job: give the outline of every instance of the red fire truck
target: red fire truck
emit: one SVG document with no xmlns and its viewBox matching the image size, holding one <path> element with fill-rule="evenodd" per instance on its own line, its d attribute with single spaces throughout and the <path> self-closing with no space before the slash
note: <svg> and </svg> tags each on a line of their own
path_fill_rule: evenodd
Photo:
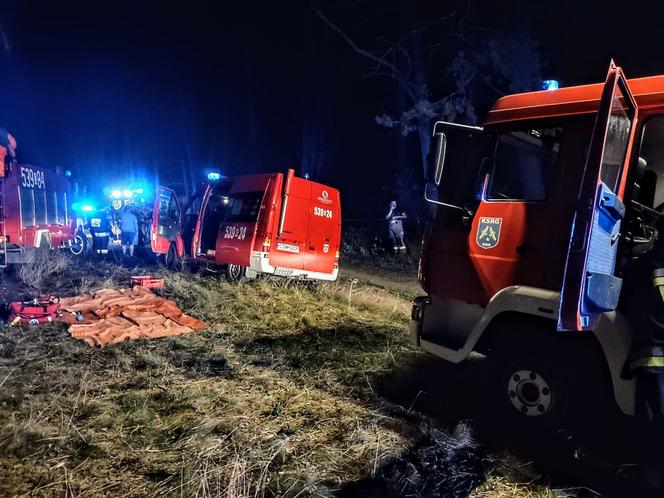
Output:
<svg viewBox="0 0 664 498">
<path fill-rule="evenodd" d="M 70 183 L 65 174 L 32 165 L 13 164 L 4 169 L 4 175 L 0 180 L 1 185 L 0 202 L 0 265 L 5 266 L 9 263 L 28 263 L 34 255 L 34 250 L 38 248 L 53 248 L 70 247 L 75 236 L 74 220 L 71 210 L 71 192 Z"/>
<path fill-rule="evenodd" d="M 605 83 L 512 95 L 501 98 L 494 105 L 481 128 L 442 122 L 435 123 L 431 165 L 424 196 L 436 212 L 426 230 L 419 270 L 420 283 L 428 295 L 415 299 L 411 319 L 411 338 L 422 349 L 456 364 L 470 357 L 472 351 L 485 354 L 491 370 L 482 398 L 494 399 L 497 412 L 525 425 L 551 423 L 569 415 L 592 415 L 598 424 L 597 410 L 608 399 L 625 414 L 634 415 L 637 380 L 628 371 L 628 356 L 639 343 L 640 330 L 623 307 L 624 297 L 642 301 L 647 319 L 651 282 L 639 291 L 621 292 L 626 272 L 651 252 L 657 236 L 655 224 L 664 211 L 664 75 L 628 80 L 612 62 Z"/>
<path fill-rule="evenodd" d="M 164 256 L 168 266 L 177 267 L 184 259 L 223 267 L 229 279 L 235 281 L 254 278 L 260 273 L 314 280 L 337 280 L 341 231 L 341 208 L 339 191 L 319 183 L 296 177 L 292 169 L 286 175 L 275 173 L 223 178 L 208 185 L 202 197 L 194 199 L 184 215 L 174 190 L 160 186 L 155 199 L 151 232 L 151 244 L 153 252 Z"/>
</svg>

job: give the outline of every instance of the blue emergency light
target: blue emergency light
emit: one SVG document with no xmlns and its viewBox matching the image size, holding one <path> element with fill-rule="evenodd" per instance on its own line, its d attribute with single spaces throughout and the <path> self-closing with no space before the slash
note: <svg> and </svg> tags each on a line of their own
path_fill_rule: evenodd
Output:
<svg viewBox="0 0 664 498">
<path fill-rule="evenodd" d="M 96 209 L 94 205 L 88 202 L 82 201 L 78 202 L 76 202 L 72 204 L 72 209 L 75 211 L 80 212 L 84 212 L 88 213 L 96 211 Z"/>
<path fill-rule="evenodd" d="M 542 83 L 542 88 L 545 90 L 557 90 L 559 87 L 559 82 L 556 80 L 551 79 L 549 80 L 544 80 Z"/>
<path fill-rule="evenodd" d="M 136 188 L 135 190 L 134 188 L 134 193 L 138 194 L 139 195 L 143 194 L 144 193 L 144 189 L 142 188 Z"/>
<path fill-rule="evenodd" d="M 217 181 L 221 179 L 221 174 L 218 172 L 209 172 L 207 176 L 208 180 L 213 181 Z"/>
</svg>

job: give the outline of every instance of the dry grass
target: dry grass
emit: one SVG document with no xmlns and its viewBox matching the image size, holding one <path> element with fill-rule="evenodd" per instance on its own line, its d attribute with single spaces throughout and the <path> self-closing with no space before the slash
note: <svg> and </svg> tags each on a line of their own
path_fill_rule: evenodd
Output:
<svg viewBox="0 0 664 498">
<path fill-rule="evenodd" d="M 69 266 L 70 259 L 60 251 L 36 250 L 34 254 L 34 259 L 31 264 L 23 264 L 18 266 L 17 273 L 20 279 L 27 287 L 32 295 L 36 297 L 44 292 L 46 283 L 49 278 L 57 275 L 61 275 Z"/>
<path fill-rule="evenodd" d="M 380 476 L 383 468 L 428 438 L 430 422 L 414 411 L 383 399 L 374 389 L 383 377 L 420 355 L 407 344 L 408 301 L 388 289 L 346 280 L 313 291 L 292 282 L 265 280 L 235 287 L 211 277 L 187 274 L 166 274 L 166 295 L 176 300 L 185 311 L 208 322 L 209 331 L 173 339 L 133 342 L 96 350 L 70 338 L 59 325 L 6 329 L 0 337 L 0 496 L 221 496 L 226 497 L 329 496 L 342 485 L 366 476 Z M 547 496 L 532 468 L 509 460 L 495 467 L 493 457 L 480 458 L 490 464 L 488 481 L 475 489 L 475 496 Z M 67 271 L 50 286 L 70 293 L 127 281 L 131 271 L 102 263 Z"/>
</svg>

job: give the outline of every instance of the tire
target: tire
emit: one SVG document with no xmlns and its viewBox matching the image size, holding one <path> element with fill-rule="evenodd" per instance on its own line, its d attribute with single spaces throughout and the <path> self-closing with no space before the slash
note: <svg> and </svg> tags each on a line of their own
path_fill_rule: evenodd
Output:
<svg viewBox="0 0 664 498">
<path fill-rule="evenodd" d="M 228 282 L 233 283 L 243 283 L 247 281 L 246 272 L 246 267 L 239 265 L 229 264 L 226 268 L 225 275 Z"/>
<path fill-rule="evenodd" d="M 79 234 L 77 234 L 69 247 L 70 251 L 73 255 L 78 256 L 85 252 L 86 245 L 86 241 L 84 237 Z"/>
<path fill-rule="evenodd" d="M 544 431 L 573 430 L 591 428 L 617 409 L 613 395 L 611 380 L 603 353 L 593 337 L 574 333 L 567 335 L 550 330 L 531 330 L 498 335 L 487 358 L 486 383 L 490 390 L 487 398 L 490 402 L 489 412 L 510 432 L 520 434 Z"/>
<path fill-rule="evenodd" d="M 571 387 L 563 374 L 555 369 L 550 358 L 516 347 L 510 354 L 502 353 L 502 357 L 496 362 L 493 370 L 493 379 L 491 397 L 495 403 L 498 417 L 519 428 L 555 428 L 565 425 L 565 419 L 570 405 Z"/>
<path fill-rule="evenodd" d="M 167 253 L 165 256 L 165 260 L 164 262 L 166 267 L 172 270 L 177 271 L 181 271 L 183 265 L 182 258 L 178 255 L 177 250 L 175 243 L 171 243 L 171 244 Z"/>
</svg>

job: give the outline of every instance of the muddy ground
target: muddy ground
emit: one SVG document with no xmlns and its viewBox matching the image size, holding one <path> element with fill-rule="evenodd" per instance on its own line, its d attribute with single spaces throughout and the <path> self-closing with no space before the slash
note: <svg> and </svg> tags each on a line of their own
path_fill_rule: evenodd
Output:
<svg viewBox="0 0 664 498">
<path fill-rule="evenodd" d="M 623 496 L 655 493 L 629 459 L 630 452 L 616 452 L 606 437 L 560 433 L 517 439 L 506 437 L 504 427 L 496 427 L 482 402 L 482 378 L 474 363 L 453 367 L 413 349 L 408 342 L 407 327 L 411 298 L 418 293 L 417 284 L 396 268 L 347 267 L 339 281 L 316 289 L 271 278 L 235 287 L 214 275 L 168 272 L 135 260 L 120 266 L 110 261 L 81 261 L 67 258 L 46 264 L 42 274 L 4 274 L 1 292 L 5 300 L 41 292 L 71 295 L 98 288 L 128 285 L 130 274 L 160 272 L 167 279 L 163 292 L 185 311 L 210 324 L 205 332 L 178 337 L 93 348 L 68 336 L 63 325 L 4 328 L 0 334 L 0 496 L 502 496 Z"/>
</svg>

